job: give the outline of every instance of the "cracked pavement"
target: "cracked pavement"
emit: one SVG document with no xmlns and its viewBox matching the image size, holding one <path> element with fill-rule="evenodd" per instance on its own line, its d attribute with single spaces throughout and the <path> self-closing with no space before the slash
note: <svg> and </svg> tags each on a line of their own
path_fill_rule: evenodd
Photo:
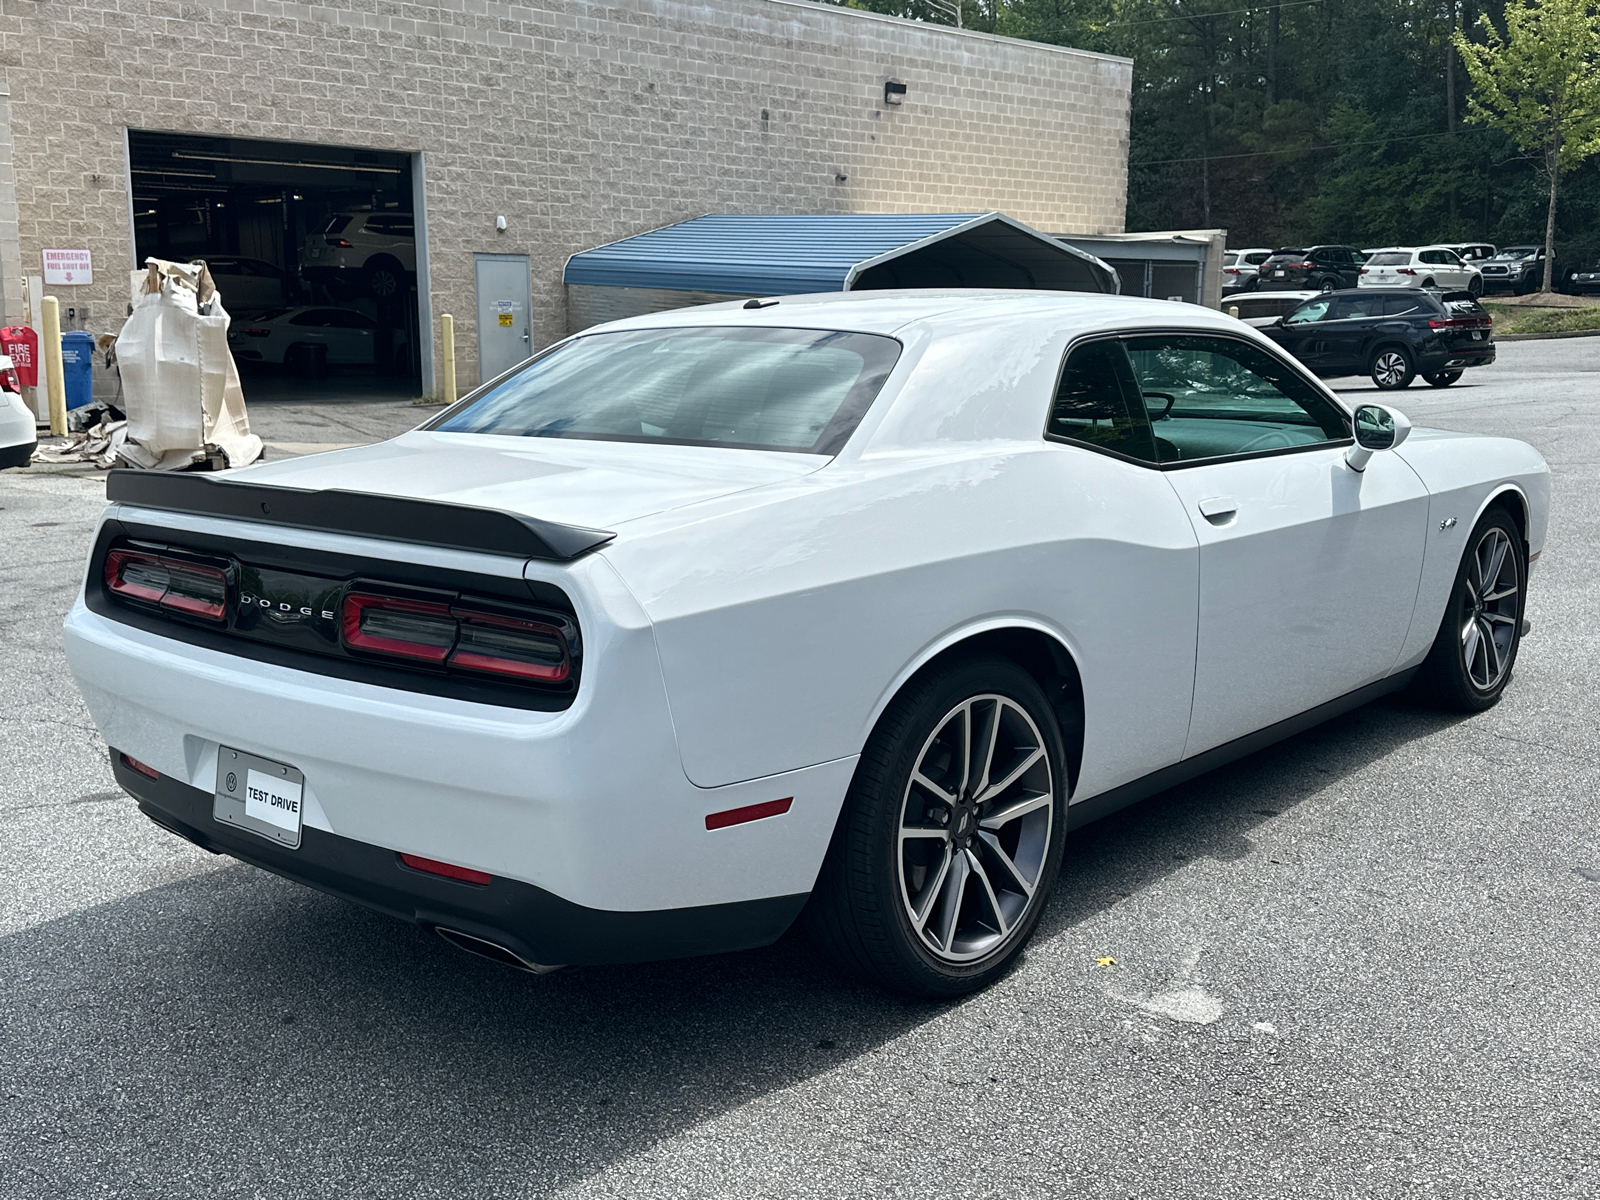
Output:
<svg viewBox="0 0 1600 1200">
<path fill-rule="evenodd" d="M 61 655 L 60 620 L 76 589 L 104 484 L 99 476 L 0 473 L 0 813 L 0 1197 L 754 1197 L 1486 1197 L 1600 1194 L 1600 938 L 1600 688 L 1600 434 L 1600 338 L 1503 344 L 1499 363 L 1442 392 L 1418 385 L 1392 399 L 1418 423 L 1525 437 L 1555 471 L 1555 514 L 1528 605 L 1534 627 L 1503 703 L 1470 720 L 1387 701 L 1352 713 L 1073 835 L 1058 890 L 1019 969 L 987 992 L 952 1005 L 909 1005 L 841 978 L 795 935 L 766 950 L 717 958 L 526 977 L 462 955 L 422 932 L 191 847 L 144 820 L 119 792 Z"/>
</svg>

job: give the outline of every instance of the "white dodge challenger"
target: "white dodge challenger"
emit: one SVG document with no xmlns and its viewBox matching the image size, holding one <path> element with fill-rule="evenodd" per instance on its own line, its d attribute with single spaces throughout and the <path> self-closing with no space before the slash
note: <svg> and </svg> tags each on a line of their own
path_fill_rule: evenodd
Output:
<svg viewBox="0 0 1600 1200">
<path fill-rule="evenodd" d="M 1512 677 L 1529 571 L 1546 537 L 1547 465 L 1523 442 L 1422 430 L 1377 404 L 1351 408 L 1256 332 L 1221 314 L 1161 301 L 1041 292 L 898 291 L 747 301 L 629 319 L 571 337 L 394 441 L 207 477 L 114 472 L 82 594 L 65 622 L 68 656 L 122 783 L 152 820 L 203 847 L 431 928 L 459 946 L 529 970 L 729 951 L 769 944 L 800 918 L 847 967 L 906 994 L 947 997 L 983 986 L 1017 957 L 1053 888 L 1067 830 L 1407 684 L 1456 710 L 1491 706 Z"/>
</svg>

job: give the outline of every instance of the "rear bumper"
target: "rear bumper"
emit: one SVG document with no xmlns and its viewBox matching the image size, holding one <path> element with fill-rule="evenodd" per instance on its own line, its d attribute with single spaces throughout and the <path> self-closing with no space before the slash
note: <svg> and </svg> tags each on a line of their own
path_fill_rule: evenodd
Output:
<svg viewBox="0 0 1600 1200">
<path fill-rule="evenodd" d="M 495 876 L 487 886 L 458 882 L 406 868 L 394 851 L 308 827 L 303 830 L 301 847 L 292 851 L 213 820 L 211 794 L 165 775 L 151 779 L 128 768 L 115 748 L 110 758 L 116 779 L 154 822 L 211 852 L 225 854 L 288 879 L 425 927 L 455 931 L 505 947 L 530 964 L 579 965 L 637 962 L 742 950 L 767 945 L 782 935 L 802 909 L 808 896 L 801 894 L 680 909 L 645 911 L 608 911 L 580 906 L 530 884 Z"/>
</svg>

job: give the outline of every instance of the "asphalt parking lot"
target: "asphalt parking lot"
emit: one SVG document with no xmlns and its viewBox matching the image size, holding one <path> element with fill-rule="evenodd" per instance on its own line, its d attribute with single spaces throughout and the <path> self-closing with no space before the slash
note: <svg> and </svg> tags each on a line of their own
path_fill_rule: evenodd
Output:
<svg viewBox="0 0 1600 1200">
<path fill-rule="evenodd" d="M 1600 831 L 1600 566 L 1600 338 L 1503 343 L 1498 363 L 1443 391 L 1419 385 L 1391 399 L 1417 423 L 1525 438 L 1542 451 L 1556 475 L 1551 539 L 1531 582 L 1531 634 L 1503 703 L 1470 720 L 1387 701 L 1349 715 L 1073 835 L 1057 896 L 1020 968 L 988 992 L 953 1005 L 910 1005 L 841 978 L 798 936 L 744 955 L 528 977 L 464 956 L 430 935 L 196 849 L 153 826 L 116 787 L 61 653 L 60 622 L 77 588 L 104 482 L 85 473 L 0 473 L 0 813 L 0 1197 L 900 1197 L 1484 1197 L 1600 1195 Z"/>
</svg>

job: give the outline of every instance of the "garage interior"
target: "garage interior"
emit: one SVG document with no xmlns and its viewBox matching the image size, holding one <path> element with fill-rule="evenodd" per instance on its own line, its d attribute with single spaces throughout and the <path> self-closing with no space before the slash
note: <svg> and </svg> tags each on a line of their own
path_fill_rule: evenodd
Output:
<svg viewBox="0 0 1600 1200">
<path fill-rule="evenodd" d="M 412 156 L 321 145 L 129 130 L 128 140 L 136 261 L 152 256 L 181 261 L 206 260 L 231 318 L 230 341 L 249 399 L 325 399 L 348 393 L 367 399 L 415 397 L 421 392 L 422 357 L 417 257 Z"/>
</svg>

